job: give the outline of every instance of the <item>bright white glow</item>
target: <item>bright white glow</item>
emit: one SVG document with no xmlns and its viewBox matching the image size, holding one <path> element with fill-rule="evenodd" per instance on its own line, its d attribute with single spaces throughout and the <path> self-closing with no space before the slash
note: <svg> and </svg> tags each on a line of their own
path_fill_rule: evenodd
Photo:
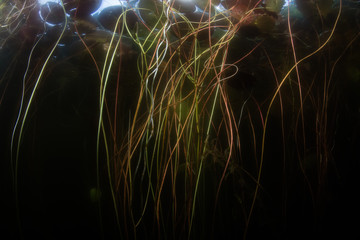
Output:
<svg viewBox="0 0 360 240">
<path fill-rule="evenodd" d="M 105 8 L 110 6 L 119 5 L 126 3 L 128 2 L 125 0 L 102 0 L 102 3 L 98 11 L 100 11 Z M 39 5 L 40 4 L 44 4 L 48 2 L 55 2 L 60 4 L 61 2 L 61 0 L 38 0 Z M 294 0 L 286 0 L 284 6 L 285 7 L 289 5 L 294 4 Z M 180 0 L 178 1 L 189 2 L 193 2 L 193 0 Z"/>
<path fill-rule="evenodd" d="M 100 12 L 104 9 L 111 6 L 121 5 L 123 1 L 124 2 L 125 2 L 127 1 L 111 0 L 103 0 L 98 10 L 91 14 L 92 15 L 94 15 Z"/>
<path fill-rule="evenodd" d="M 105 5 L 104 6 L 104 7 L 116 5 L 120 4 L 120 2 L 126 2 L 126 0 L 125 1 L 113 0 L 103 0 L 101 6 Z M 39 5 L 40 4 L 44 4 L 48 2 L 55 2 L 60 4 L 61 2 L 61 0 L 38 0 Z"/>
<path fill-rule="evenodd" d="M 99 11 L 103 10 L 104 8 L 117 5 L 121 5 L 125 2 L 127 1 L 111 0 L 103 0 L 98 10 Z"/>
<path fill-rule="evenodd" d="M 294 4 L 294 0 L 286 0 L 284 6 L 284 7 L 288 7 L 286 6 L 290 5 Z"/>
<path fill-rule="evenodd" d="M 60 0 L 38 0 L 38 3 L 41 5 L 48 3 L 46 2 L 51 2 L 60 3 Z"/>
<path fill-rule="evenodd" d="M 126 0 L 102 0 L 102 2 L 98 10 L 93 13 L 92 15 L 98 14 L 100 12 L 105 8 L 112 6 L 121 5 L 127 6 L 128 1 Z M 53 2 L 61 4 L 61 0 L 38 0 L 38 3 L 42 5 L 48 2 Z M 292 5 L 294 4 L 294 0 L 286 0 L 284 4 L 283 8 L 289 6 L 287 5 Z M 221 4 L 215 7 L 220 12 L 226 11 L 226 10 Z M 179 0 L 177 1 L 188 2 L 192 2 L 195 0 Z M 161 1 L 172 1 L 170 0 L 158 0 Z M 134 0 L 131 1 L 131 0 L 129 2 L 138 2 Z M 197 5 L 196 8 L 198 8 Z"/>
</svg>

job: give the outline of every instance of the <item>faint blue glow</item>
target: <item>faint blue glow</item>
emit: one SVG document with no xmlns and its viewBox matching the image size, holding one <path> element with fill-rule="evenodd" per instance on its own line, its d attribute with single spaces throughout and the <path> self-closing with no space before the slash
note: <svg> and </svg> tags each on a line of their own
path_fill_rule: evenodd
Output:
<svg viewBox="0 0 360 240">
<path fill-rule="evenodd" d="M 216 6 L 215 5 L 215 9 L 220 12 L 224 12 L 227 10 L 222 6 L 224 5 L 220 4 Z"/>
<path fill-rule="evenodd" d="M 293 5 L 294 4 L 294 0 L 286 0 L 284 6 L 285 7 L 287 7 L 289 5 Z"/>
<path fill-rule="evenodd" d="M 112 6 L 119 5 L 127 3 L 127 1 L 125 0 L 124 1 L 118 0 L 102 0 L 102 2 L 98 10 L 93 13 L 92 15 L 93 15 L 99 12 L 105 8 L 108 7 Z M 41 5 L 46 4 L 48 2 L 53 2 L 61 4 L 62 1 L 60 0 L 38 0 L 38 3 Z"/>
</svg>

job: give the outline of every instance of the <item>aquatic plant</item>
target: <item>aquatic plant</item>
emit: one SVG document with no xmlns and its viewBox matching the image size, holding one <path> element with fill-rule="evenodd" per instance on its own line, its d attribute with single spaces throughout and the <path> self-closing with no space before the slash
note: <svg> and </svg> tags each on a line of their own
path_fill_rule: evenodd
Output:
<svg viewBox="0 0 360 240">
<path fill-rule="evenodd" d="M 340 114 L 351 115 L 350 106 L 356 109 L 356 102 L 351 105 L 343 94 L 348 84 L 359 90 L 358 68 L 354 63 L 359 54 L 355 46 L 359 41 L 359 23 L 355 29 L 349 22 L 359 22 L 358 4 L 348 1 L 301 1 L 289 2 L 274 0 L 221 1 L 155 0 L 123 1 L 101 9 L 101 1 L 88 0 L 41 2 L 33 1 L 4 1 L 0 6 L 0 60 L 7 63 L 0 68 L 0 107 L 5 144 L 4 159 L 8 160 L 14 208 L 17 236 L 30 236 L 37 224 L 44 224 L 44 234 L 57 235 L 53 226 L 67 227 L 83 237 L 84 229 L 92 229 L 87 234 L 94 237 L 129 239 L 157 238 L 161 239 L 226 238 L 236 235 L 245 239 L 279 235 L 286 239 L 297 229 L 308 228 L 304 235 L 316 232 L 325 222 L 327 198 L 333 198 L 332 182 L 340 175 L 338 153 L 345 147 L 336 144 L 343 120 Z M 35 209 L 40 209 L 41 217 L 29 221 Z"/>
</svg>

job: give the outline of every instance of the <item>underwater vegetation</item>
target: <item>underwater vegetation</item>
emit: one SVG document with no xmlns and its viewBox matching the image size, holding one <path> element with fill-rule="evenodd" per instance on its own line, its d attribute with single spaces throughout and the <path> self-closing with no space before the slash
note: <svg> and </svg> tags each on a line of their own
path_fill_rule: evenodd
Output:
<svg viewBox="0 0 360 240">
<path fill-rule="evenodd" d="M 121 1 L 99 0 L 1 0 L 0 5 L 0 135 L 1 187 L 3 204 L 1 232 L 10 239 L 65 239 L 70 238 L 115 239 L 259 239 L 263 237 L 279 239 L 299 239 L 335 237 L 342 239 L 357 239 L 360 209 L 356 192 L 359 185 L 360 155 L 360 1 L 347 0 L 129 0 Z"/>
</svg>

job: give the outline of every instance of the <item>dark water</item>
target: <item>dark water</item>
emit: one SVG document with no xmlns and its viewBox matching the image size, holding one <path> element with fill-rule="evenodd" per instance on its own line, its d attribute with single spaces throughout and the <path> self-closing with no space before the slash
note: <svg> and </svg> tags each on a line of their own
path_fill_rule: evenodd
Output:
<svg viewBox="0 0 360 240">
<path fill-rule="evenodd" d="M 162 195 L 158 202 L 150 197 L 145 212 L 142 207 L 148 192 L 147 183 L 151 181 L 155 190 L 159 188 L 159 176 L 155 172 L 166 165 L 166 153 L 155 150 L 155 137 L 134 152 L 132 198 L 128 200 L 127 180 L 121 177 L 115 181 L 117 155 L 112 152 L 112 147 L 127 139 L 131 120 L 138 108 L 141 123 L 148 112 L 149 102 L 144 101 L 137 107 L 142 81 L 139 71 L 141 50 L 131 37 L 136 35 L 144 42 L 150 28 L 158 30 L 157 23 L 161 4 L 150 1 L 130 1 L 108 7 L 96 12 L 102 1 L 64 1 L 65 10 L 57 3 L 36 4 L 23 12 L 19 18 L 1 18 L 0 24 L 4 26 L 12 21 L 8 28 L 2 28 L 0 38 L 0 89 L 1 183 L 2 214 L 1 231 L 7 239 L 69 239 L 76 238 L 105 239 L 209 239 L 226 239 L 243 238 L 245 231 L 247 239 L 273 238 L 278 239 L 300 239 L 337 237 L 343 239 L 360 239 L 358 231 L 360 207 L 358 193 L 360 162 L 360 67 L 360 3 L 356 1 L 319 1 L 318 5 L 310 1 L 293 1 L 290 5 L 291 30 L 298 61 L 318 49 L 329 37 L 337 24 L 330 41 L 315 54 L 298 64 L 302 92 L 300 96 L 296 68 L 289 74 L 270 110 L 263 149 L 262 141 L 263 127 L 269 105 L 279 83 L 295 63 L 287 19 L 288 7 L 274 7 L 271 0 L 256 6 L 257 1 L 244 1 L 239 5 L 234 1 L 212 1 L 225 12 L 229 9 L 234 22 L 241 21 L 241 14 L 257 6 L 256 11 L 240 25 L 229 43 L 226 61 L 237 66 L 225 70 L 226 79 L 223 84 L 234 119 L 233 137 L 235 145 L 228 165 L 229 143 L 229 132 L 225 130 L 224 108 L 217 107 L 212 121 L 219 130 L 211 134 L 200 179 L 198 196 L 193 206 L 194 180 L 185 180 L 198 175 L 189 173 L 180 163 L 175 188 L 171 173 L 165 174 Z M 127 12 L 124 32 L 109 75 L 106 97 L 107 107 L 103 112 L 107 143 L 98 132 L 100 88 L 99 77 L 93 58 L 102 70 L 118 16 L 131 7 L 139 8 Z M 162 64 L 159 69 L 170 69 L 163 79 L 168 79 L 190 55 L 194 36 L 179 44 L 179 39 L 191 32 L 178 15 L 173 15 L 171 21 L 180 23 L 168 31 L 171 50 L 180 54 L 168 65 Z M 175 2 L 174 8 L 193 22 L 206 22 L 210 12 L 202 0 L 193 2 Z M 210 31 L 202 30 L 196 36 L 201 48 L 209 47 L 209 35 L 214 43 L 230 29 L 224 26 L 230 22 L 220 19 Z M 145 154 L 157 154 L 159 165 L 150 167 L 144 163 L 136 161 L 145 158 Z M 252 206 L 262 155 L 264 159 L 257 198 Z M 20 130 L 26 107 L 36 85 L 36 90 L 31 102 L 21 136 Z M 111 135 L 115 115 L 118 122 L 116 144 Z M 15 2 L 5 1 L 0 10 L 9 13 Z M 184 95 L 193 89 L 189 78 L 184 78 Z M 117 205 L 113 203 L 111 187 L 118 184 Z M 25 97 L 19 123 L 15 125 L 18 117 L 23 89 Z M 176 142 L 175 130 L 169 130 L 169 145 Z M 149 178 L 142 177 L 149 168 L 155 171 Z M 179 153 L 179 162 L 185 162 L 186 153 Z M 153 45 L 146 56 L 151 61 Z M 142 221 L 135 227 L 136 221 L 143 212 Z M 160 205 L 160 222 L 155 208 Z M 191 205 L 196 210 L 191 221 Z M 107 153 L 112 167 L 109 174 Z M 166 82 L 158 87 L 165 92 Z M 204 110 L 210 111 L 209 105 L 204 104 Z M 252 208 L 251 220 L 246 221 Z M 336 23 L 340 6 L 341 14 Z M 176 202 L 173 197 L 175 191 L 177 196 Z M 46 60 L 54 47 L 51 57 Z"/>
</svg>

